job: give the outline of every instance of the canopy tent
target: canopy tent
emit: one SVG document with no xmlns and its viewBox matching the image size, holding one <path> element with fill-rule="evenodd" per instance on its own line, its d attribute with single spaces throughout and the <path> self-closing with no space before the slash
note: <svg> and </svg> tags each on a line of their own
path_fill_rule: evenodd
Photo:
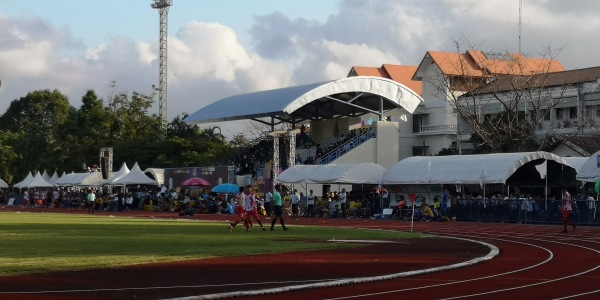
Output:
<svg viewBox="0 0 600 300">
<path fill-rule="evenodd" d="M 339 164 L 317 165 L 298 165 L 290 168 L 281 173 L 277 178 L 277 182 L 288 183 L 316 183 L 325 184 L 329 183 L 346 184 L 379 184 L 386 170 L 382 166 L 372 163 L 360 163 L 358 164 Z"/>
<path fill-rule="evenodd" d="M 537 161 L 528 168 L 538 174 L 537 179 L 541 179 L 534 166 L 545 161 L 554 162 L 560 165 L 573 169 L 567 162 L 560 157 L 551 153 L 539 151 L 541 152 L 508 153 L 469 155 L 435 156 L 409 157 L 394 165 L 384 174 L 382 184 L 494 184 L 498 183 L 505 184 L 510 177 L 514 175 L 517 170 L 529 163 Z"/>
<path fill-rule="evenodd" d="M 76 173 L 72 172 L 72 173 L 64 175 L 53 183 L 57 186 L 101 186 L 104 182 L 101 172 L 92 172 Z"/>
<path fill-rule="evenodd" d="M 47 181 L 49 181 L 51 177 L 47 171 L 48 170 L 44 170 L 43 175 L 42 173 L 42 178 Z"/>
<path fill-rule="evenodd" d="M 25 188 L 28 183 L 32 180 L 33 180 L 34 177 L 31 172 L 29 172 L 25 179 L 22 180 L 22 181 L 15 184 L 14 183 L 14 187 L 19 188 Z"/>
<path fill-rule="evenodd" d="M 577 173 L 579 173 L 579 172 L 585 163 L 589 158 L 590 157 L 562 157 L 564 161 L 566 161 L 568 165 L 569 165 L 574 168 Z"/>
<path fill-rule="evenodd" d="M 115 185 L 133 185 L 137 184 L 142 185 L 158 185 L 156 181 L 150 178 L 141 170 L 139 166 L 136 162 L 130 172 L 121 178 L 112 183 Z"/>
<path fill-rule="evenodd" d="M 6 188 L 10 187 L 8 185 L 4 180 L 0 179 L 0 188 Z"/>
<path fill-rule="evenodd" d="M 236 184 L 228 183 L 224 183 L 216 186 L 212 189 L 212 192 L 219 193 L 238 193 L 239 191 L 240 186 Z"/>
<path fill-rule="evenodd" d="M 112 173 L 109 179 L 104 180 L 104 184 L 111 185 L 116 181 L 121 178 L 128 174 L 130 171 L 125 162 L 124 162 L 120 170 L 115 173 Z"/>
<path fill-rule="evenodd" d="M 308 175 L 322 167 L 321 165 L 297 165 L 287 169 L 277 176 L 277 181 L 281 183 L 313 183 L 308 179 Z"/>
<path fill-rule="evenodd" d="M 193 177 L 184 181 L 182 184 L 182 186 L 192 187 L 197 186 L 208 186 L 212 185 L 206 180 L 202 178 L 197 177 Z"/>
<path fill-rule="evenodd" d="M 595 182 L 600 180 L 600 151 L 597 152 L 590 156 L 586 162 L 582 166 L 579 170 L 576 177 L 577 180 L 589 182 Z"/>
<path fill-rule="evenodd" d="M 86 175 L 81 177 L 79 182 L 73 183 L 74 186 L 101 186 L 105 181 L 103 177 L 101 172 L 92 172 L 90 173 L 86 173 L 84 174 Z"/>
<path fill-rule="evenodd" d="M 54 185 L 45 180 L 41 174 L 38 171 L 35 176 L 28 182 L 23 185 L 22 188 L 27 188 L 46 187 L 54 187 Z"/>
<path fill-rule="evenodd" d="M 53 184 L 60 178 L 57 172 L 55 171 L 51 178 L 48 181 L 48 182 Z"/>
<path fill-rule="evenodd" d="M 157 185 L 161 185 L 164 184 L 164 179 L 165 169 L 157 168 L 147 168 L 144 172 L 151 178 L 153 178 L 157 183 Z"/>
<path fill-rule="evenodd" d="M 57 186 L 66 186 L 70 185 L 68 182 L 70 177 L 72 177 L 77 173 L 72 172 L 68 174 L 63 173 L 63 175 L 58 178 L 54 183 Z"/>
<path fill-rule="evenodd" d="M 361 163 L 357 164 L 338 164 L 322 165 L 316 172 L 312 172 L 308 175 L 307 179 L 312 182 L 326 184 L 326 183 L 349 184 L 380 184 L 383 176 L 386 171 L 384 167 L 374 163 Z"/>
</svg>

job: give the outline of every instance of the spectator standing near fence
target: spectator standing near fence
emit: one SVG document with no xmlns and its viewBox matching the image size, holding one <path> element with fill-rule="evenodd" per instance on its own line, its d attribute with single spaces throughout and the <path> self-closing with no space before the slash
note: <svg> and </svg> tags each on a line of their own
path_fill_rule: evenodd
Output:
<svg viewBox="0 0 600 300">
<path fill-rule="evenodd" d="M 270 190 L 265 193 L 265 203 L 266 219 L 270 219 L 270 218 L 272 211 L 272 204 L 273 194 Z"/>
<path fill-rule="evenodd" d="M 300 195 L 299 195 L 297 190 L 295 188 L 291 197 L 291 208 L 292 218 L 297 219 L 298 219 L 298 215 L 300 199 Z"/>
<path fill-rule="evenodd" d="M 587 199 L 588 213 L 588 223 L 592 223 L 595 222 L 596 217 L 596 213 L 597 207 L 596 200 L 591 193 L 588 193 Z"/>
<path fill-rule="evenodd" d="M 573 209 L 574 205 L 573 200 L 570 194 L 567 190 L 563 188 L 562 191 L 562 203 L 563 201 L 562 210 L 563 226 L 564 228 L 562 232 L 563 233 L 567 233 L 567 226 L 569 225 L 573 226 L 572 227 L 574 231 L 576 227 L 575 224 L 570 221 L 570 217 L 573 212 Z"/>
<path fill-rule="evenodd" d="M 313 190 L 310 190 L 308 195 L 307 196 L 307 207 L 306 216 L 309 217 L 314 217 L 315 196 L 313 193 Z"/>
</svg>

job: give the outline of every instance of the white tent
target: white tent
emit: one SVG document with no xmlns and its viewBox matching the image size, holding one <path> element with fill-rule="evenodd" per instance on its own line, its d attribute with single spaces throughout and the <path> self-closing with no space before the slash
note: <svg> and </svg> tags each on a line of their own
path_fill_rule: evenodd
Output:
<svg viewBox="0 0 600 300">
<path fill-rule="evenodd" d="M 54 187 L 54 185 L 45 180 L 42 175 L 38 172 L 32 179 L 32 180 L 25 184 L 22 188 L 26 188 L 45 187 Z"/>
<path fill-rule="evenodd" d="M 471 155 L 435 156 L 409 157 L 399 162 L 393 166 L 384 174 L 382 184 L 490 184 L 501 183 L 505 184 L 509 177 L 515 173 L 519 168 L 529 162 L 540 159 L 550 160 L 565 165 L 570 166 L 567 162 L 558 156 L 551 153 L 539 151 L 541 152 L 507 153 Z"/>
<path fill-rule="evenodd" d="M 589 157 L 587 161 L 583 164 L 581 168 L 578 172 L 576 178 L 577 180 L 589 182 L 595 182 L 600 180 L 600 150 Z"/>
<path fill-rule="evenodd" d="M 122 166 L 118 172 L 112 174 L 110 178 L 105 180 L 104 179 L 104 184 L 112 185 L 115 181 L 123 177 L 129 173 L 130 171 L 125 162 L 124 162 Z"/>
<path fill-rule="evenodd" d="M 165 171 L 164 169 L 156 168 L 149 168 L 144 171 L 146 173 L 150 173 L 157 183 L 157 185 L 161 185 L 164 184 L 164 175 Z"/>
<path fill-rule="evenodd" d="M 575 169 L 578 174 L 579 172 L 585 163 L 589 158 L 590 157 L 562 157 L 568 164 L 569 165 Z"/>
<path fill-rule="evenodd" d="M 78 186 L 101 186 L 104 182 L 104 180 L 102 176 L 102 173 L 98 171 L 98 172 L 85 173 L 83 174 L 85 175 L 80 178 L 79 182 L 75 182 L 71 185 Z"/>
<path fill-rule="evenodd" d="M 60 178 L 57 172 L 55 171 L 53 175 L 52 176 L 48 181 L 48 182 L 53 184 Z"/>
<path fill-rule="evenodd" d="M 283 183 L 312 183 L 308 179 L 308 175 L 322 167 L 321 165 L 297 165 L 287 169 L 277 176 L 277 181 Z"/>
<path fill-rule="evenodd" d="M 0 179 L 0 188 L 6 188 L 10 187 L 8 185 L 4 180 Z"/>
<path fill-rule="evenodd" d="M 324 165 L 316 171 L 309 174 L 307 178 L 311 182 L 324 184 L 328 183 L 347 184 L 380 184 L 383 176 L 386 171 L 384 167 L 374 163 L 360 163 L 358 164 L 336 164 Z"/>
<path fill-rule="evenodd" d="M 299 165 L 289 168 L 280 174 L 277 178 L 277 182 L 288 183 L 314 183 L 325 184 L 329 183 L 346 184 L 379 184 L 383 175 L 386 171 L 384 167 L 373 163 L 361 163 L 357 164 L 339 164 L 317 165 Z"/>
<path fill-rule="evenodd" d="M 156 181 L 150 178 L 141 170 L 139 166 L 136 161 L 134 167 L 130 171 L 130 172 L 121 178 L 117 180 L 112 184 L 117 185 L 132 185 L 136 184 L 145 185 L 158 185 Z"/>
<path fill-rule="evenodd" d="M 14 187 L 19 188 L 25 188 L 28 183 L 32 180 L 33 180 L 33 176 L 31 172 L 29 172 L 25 179 L 22 180 L 22 181 L 15 184 L 14 183 Z"/>
<path fill-rule="evenodd" d="M 48 170 L 44 170 L 43 175 L 42 173 L 42 178 L 47 181 L 49 181 L 49 180 L 51 177 L 47 171 Z"/>
<path fill-rule="evenodd" d="M 72 172 L 68 174 L 62 173 L 64 174 L 53 183 L 57 186 L 70 186 L 71 184 L 69 183 L 70 179 L 78 175 L 77 174 L 77 173 Z"/>
</svg>

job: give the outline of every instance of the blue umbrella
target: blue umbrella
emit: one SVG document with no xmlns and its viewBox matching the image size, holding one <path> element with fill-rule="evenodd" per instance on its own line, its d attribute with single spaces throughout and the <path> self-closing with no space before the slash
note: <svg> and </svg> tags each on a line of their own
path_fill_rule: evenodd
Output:
<svg viewBox="0 0 600 300">
<path fill-rule="evenodd" d="M 237 184 L 225 183 L 224 184 L 220 184 L 216 186 L 212 189 L 212 192 L 221 193 L 238 193 L 239 191 L 239 187 Z"/>
</svg>

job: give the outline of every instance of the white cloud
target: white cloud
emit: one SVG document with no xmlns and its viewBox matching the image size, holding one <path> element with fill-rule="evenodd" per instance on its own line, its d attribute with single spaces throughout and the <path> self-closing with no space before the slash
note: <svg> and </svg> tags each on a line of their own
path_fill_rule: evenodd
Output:
<svg viewBox="0 0 600 300">
<path fill-rule="evenodd" d="M 241 43 L 237 33 L 225 24 L 190 21 L 177 30 L 177 35 L 168 37 L 169 73 L 169 119 L 181 113 L 191 113 L 216 100 L 234 94 L 330 80 L 345 77 L 352 66 L 379 66 L 386 63 L 418 64 L 427 50 L 454 51 L 453 40 L 466 40 L 484 50 L 517 50 L 518 20 L 518 1 L 491 1 L 455 0 L 435 1 L 397 0 L 379 1 L 347 0 L 338 2 L 337 10 L 323 22 L 314 21 L 309 17 L 292 19 L 278 12 L 255 17 L 255 23 L 248 31 L 248 45 Z M 11 100 L 24 96 L 30 91 L 41 89 L 57 89 L 68 95 L 75 108 L 80 106 L 80 99 L 87 89 L 93 89 L 103 98 L 114 92 L 132 92 L 151 93 L 151 84 L 158 84 L 158 40 L 135 40 L 131 37 L 114 35 L 97 45 L 85 45 L 66 30 L 34 18 L 17 19 L 0 16 L 0 74 L 5 80 L 5 89 L 0 96 L 0 111 L 4 111 Z M 578 1 L 576 6 L 567 1 L 533 0 L 523 2 L 523 50 L 531 55 L 547 46 L 564 49 L 558 58 L 567 68 L 600 66 L 600 57 L 595 53 L 599 43 L 595 37 L 600 30 L 600 2 L 589 0 Z M 113 80 L 117 86 L 111 88 Z"/>
</svg>

